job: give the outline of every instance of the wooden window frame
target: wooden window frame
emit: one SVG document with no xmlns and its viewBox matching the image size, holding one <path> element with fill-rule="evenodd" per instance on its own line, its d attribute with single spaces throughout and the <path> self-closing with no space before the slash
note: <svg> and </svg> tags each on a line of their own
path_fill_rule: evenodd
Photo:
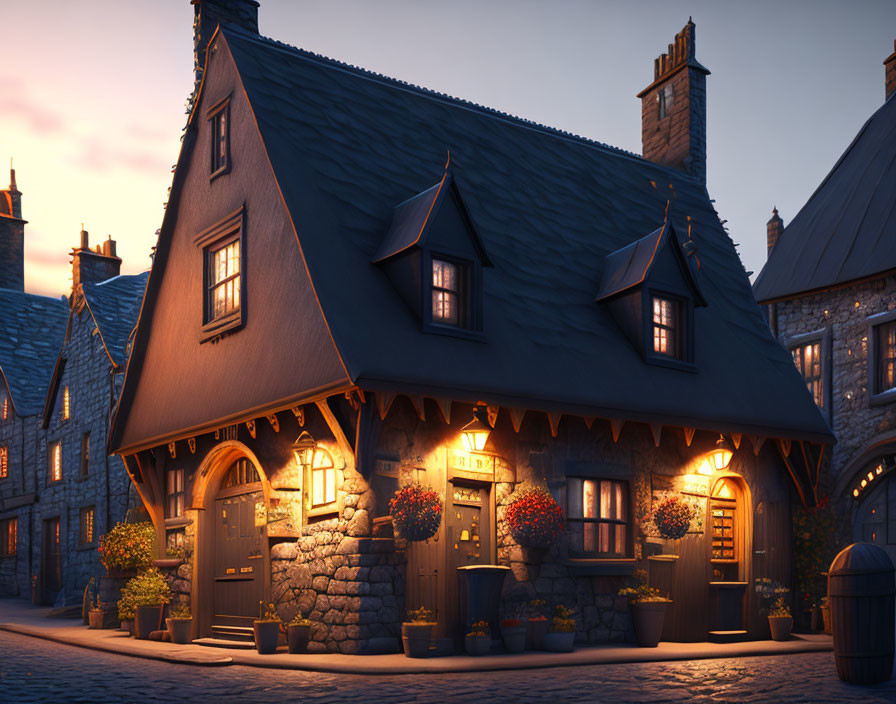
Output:
<svg viewBox="0 0 896 704">
<path fill-rule="evenodd" d="M 484 342 L 486 338 L 482 331 L 482 268 L 479 262 L 437 251 L 425 251 L 421 261 L 422 294 L 421 319 L 423 332 L 441 334 Z M 433 261 L 444 262 L 453 265 L 457 268 L 458 289 L 458 323 L 454 324 L 437 319 L 433 315 L 432 293 L 440 289 L 433 285 Z"/>
<path fill-rule="evenodd" d="M 0 446 L 0 481 L 9 477 L 9 457 L 8 446 Z"/>
<path fill-rule="evenodd" d="M 183 518 L 186 506 L 185 497 L 185 470 L 181 467 L 167 469 L 165 475 L 165 518 L 170 519 Z M 174 489 L 172 492 L 172 479 L 174 485 Z"/>
<path fill-rule="evenodd" d="M 10 412 L 10 408 L 9 395 L 4 391 L 0 397 L 0 420 L 4 421 L 9 420 Z"/>
<path fill-rule="evenodd" d="M 821 367 L 821 376 L 823 405 L 818 408 L 830 424 L 832 400 L 831 391 L 832 383 L 831 353 L 832 339 L 830 327 L 791 336 L 783 340 L 782 343 L 792 356 L 795 349 L 812 344 L 819 344 Z M 798 371 L 801 370 L 793 360 Z"/>
<path fill-rule="evenodd" d="M 90 431 L 85 431 L 81 437 L 81 446 L 79 463 L 80 465 L 80 476 L 82 479 L 88 477 L 90 473 Z"/>
<path fill-rule="evenodd" d="M 202 306 L 201 315 L 202 325 L 199 332 L 199 343 L 219 340 L 225 333 L 232 333 L 245 326 L 247 301 L 246 282 L 247 254 L 246 249 L 246 210 L 243 206 L 195 236 L 193 241 L 195 246 L 201 249 L 202 257 Z M 213 318 L 210 282 L 211 278 L 211 264 L 214 253 L 235 241 L 239 241 L 239 266 L 240 298 L 238 307 L 226 314 Z"/>
<path fill-rule="evenodd" d="M 79 522 L 78 545 L 79 549 L 91 548 L 95 545 L 96 539 L 96 530 L 95 521 L 96 515 L 95 506 L 87 506 L 81 508 L 79 512 Z"/>
<path fill-rule="evenodd" d="M 711 564 L 730 565 L 740 565 L 744 563 L 744 544 L 747 538 L 741 523 L 745 520 L 743 496 L 742 490 L 731 477 L 722 476 L 713 480 L 710 487 L 709 508 L 710 560 Z M 715 517 L 713 511 L 718 510 L 731 510 L 731 528 L 732 558 L 720 557 L 715 557 L 713 553 L 716 538 L 715 531 Z M 716 486 L 723 481 L 734 487 L 734 496 L 730 498 L 719 497 L 712 494 Z M 724 535 L 720 538 L 725 539 Z"/>
<path fill-rule="evenodd" d="M 693 363 L 695 339 L 693 301 L 687 296 L 661 289 L 645 288 L 642 297 L 644 358 L 647 363 L 693 372 L 698 371 Z M 655 299 L 668 301 L 675 305 L 676 324 L 675 329 L 676 335 L 674 355 L 654 352 L 654 332 L 653 307 Z"/>
<path fill-rule="evenodd" d="M 17 539 L 18 517 L 13 516 L 4 519 L 0 519 L 0 557 L 15 557 L 17 553 Z"/>
<path fill-rule="evenodd" d="M 321 520 L 340 514 L 343 507 L 343 497 L 341 492 L 342 478 L 342 473 L 333 456 L 329 451 L 322 447 L 318 447 L 313 450 L 311 464 L 305 466 L 305 495 L 306 499 L 305 508 L 306 519 L 314 519 Z M 314 488 L 314 476 L 316 472 L 332 472 L 334 497 L 333 501 L 325 501 L 321 503 L 315 503 Z M 314 467 L 318 453 L 324 453 L 329 459 L 330 467 Z M 326 480 L 323 486 L 326 490 Z"/>
<path fill-rule="evenodd" d="M 882 355 L 883 349 L 880 340 L 881 333 L 891 325 L 896 324 L 896 310 L 893 310 L 870 316 L 866 319 L 868 324 L 868 353 L 867 357 L 868 377 L 867 389 L 869 406 L 877 406 L 896 402 L 896 387 L 886 389 L 882 389 L 883 364 L 885 359 Z"/>
<path fill-rule="evenodd" d="M 48 461 L 48 484 L 56 484 L 62 481 L 62 444 L 60 440 L 49 442 L 47 446 L 48 451 L 47 455 Z"/>
<path fill-rule="evenodd" d="M 616 477 L 596 476 L 567 476 L 567 524 L 594 524 L 598 526 L 605 524 L 617 526 L 621 525 L 625 527 L 625 553 L 593 551 L 574 551 L 570 546 L 569 557 L 577 560 L 600 561 L 605 560 L 609 561 L 629 559 L 633 554 L 633 529 L 631 488 L 628 480 Z M 572 494 L 575 481 L 581 489 L 586 481 L 594 482 L 598 493 L 602 482 L 609 482 L 615 485 L 622 485 L 624 492 L 625 519 L 612 519 L 599 516 L 593 517 L 578 516 L 572 515 Z M 599 543 L 599 529 L 595 537 L 596 543 Z M 599 507 L 599 493 L 596 499 Z M 583 513 L 585 513 L 583 500 Z"/>
<path fill-rule="evenodd" d="M 232 161 L 231 155 L 230 132 L 231 119 L 230 110 L 231 95 L 217 102 L 207 111 L 206 116 L 209 126 L 210 142 L 209 182 L 224 174 L 229 173 Z M 219 162 L 218 153 L 220 119 L 223 115 L 225 124 L 223 137 L 225 146 L 224 154 Z"/>
</svg>

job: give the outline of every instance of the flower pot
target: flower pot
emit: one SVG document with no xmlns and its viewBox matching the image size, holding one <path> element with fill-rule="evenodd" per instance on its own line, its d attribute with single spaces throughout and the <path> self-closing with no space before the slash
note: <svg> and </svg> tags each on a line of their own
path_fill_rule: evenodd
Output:
<svg viewBox="0 0 896 704">
<path fill-rule="evenodd" d="M 491 645 L 491 637 L 487 635 L 485 636 L 477 636 L 467 635 L 464 642 L 465 646 L 465 650 L 468 654 L 477 656 L 486 654 L 490 651 Z"/>
<path fill-rule="evenodd" d="M 662 634 L 666 610 L 671 601 L 643 601 L 632 604 L 632 610 L 633 620 L 637 644 L 642 647 L 657 647 Z"/>
<path fill-rule="evenodd" d="M 158 605 L 142 606 L 137 606 L 135 610 L 135 638 L 147 640 L 151 631 L 161 630 L 163 606 L 159 603 Z"/>
<path fill-rule="evenodd" d="M 572 652 L 576 632 L 570 631 L 568 632 L 549 632 L 544 636 L 543 643 L 543 649 L 554 652 Z"/>
<path fill-rule="evenodd" d="M 171 642 L 177 644 L 187 644 L 191 642 L 191 636 L 192 618 L 167 618 L 166 621 L 168 631 L 171 637 Z"/>
<path fill-rule="evenodd" d="M 530 618 L 527 625 L 527 643 L 526 648 L 529 650 L 541 650 L 543 647 L 543 642 L 544 636 L 548 633 L 550 624 L 546 618 L 535 619 Z"/>
<path fill-rule="evenodd" d="M 259 654 L 270 654 L 276 652 L 278 644 L 281 621 L 263 621 L 255 620 L 253 624 L 256 650 Z"/>
<path fill-rule="evenodd" d="M 509 653 L 520 653 L 524 651 L 526 646 L 528 628 L 524 625 L 506 628 L 502 627 L 501 631 L 505 649 Z"/>
<path fill-rule="evenodd" d="M 310 625 L 287 625 L 287 638 L 288 652 L 292 654 L 299 654 L 307 652 L 307 646 L 310 639 Z"/>
<path fill-rule="evenodd" d="M 91 629 L 102 629 L 104 626 L 104 620 L 105 614 L 102 609 L 91 609 L 88 613 L 88 627 Z"/>
<path fill-rule="evenodd" d="M 789 616 L 768 616 L 772 639 L 776 641 L 785 641 L 790 639 L 793 623 L 793 619 Z"/>
<path fill-rule="evenodd" d="M 133 637 L 135 630 L 135 624 L 134 620 L 122 620 L 120 623 L 120 630 L 126 632 Z"/>
<path fill-rule="evenodd" d="M 430 622 L 406 622 L 402 624 L 402 641 L 404 653 L 408 658 L 419 658 L 426 657 L 429 653 L 432 631 L 433 627 L 437 624 Z"/>
<path fill-rule="evenodd" d="M 824 633 L 828 635 L 832 635 L 830 612 L 830 607 L 827 605 L 821 605 L 823 623 Z"/>
</svg>

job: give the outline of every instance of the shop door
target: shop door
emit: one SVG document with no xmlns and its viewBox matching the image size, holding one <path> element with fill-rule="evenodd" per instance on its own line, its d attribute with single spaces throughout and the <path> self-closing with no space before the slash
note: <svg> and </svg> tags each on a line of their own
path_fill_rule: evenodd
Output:
<svg viewBox="0 0 896 704">
<path fill-rule="evenodd" d="M 450 501 L 446 502 L 449 507 L 446 523 L 447 551 L 446 598 L 446 623 L 456 625 L 459 611 L 458 567 L 481 564 L 491 564 L 491 552 L 492 544 L 490 512 L 490 485 L 454 482 L 448 483 Z"/>
<path fill-rule="evenodd" d="M 57 517 L 43 521 L 42 554 L 43 598 L 45 603 L 53 604 L 62 588 L 61 567 L 60 519 Z"/>
</svg>

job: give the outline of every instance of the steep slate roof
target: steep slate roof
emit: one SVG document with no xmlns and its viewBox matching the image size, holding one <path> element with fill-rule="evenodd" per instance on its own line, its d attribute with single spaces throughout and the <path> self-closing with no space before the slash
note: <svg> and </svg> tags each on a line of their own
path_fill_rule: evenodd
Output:
<svg viewBox="0 0 896 704">
<path fill-rule="evenodd" d="M 42 408 L 57 356 L 63 341 L 69 310 L 64 300 L 30 294 L 7 289 L 0 289 L 0 368 L 7 381 L 17 415 L 25 416 L 39 413 Z"/>
<path fill-rule="evenodd" d="M 87 305 L 99 330 L 105 348 L 114 364 L 121 365 L 125 362 L 127 342 L 137 322 L 149 272 L 145 272 L 135 275 L 121 275 L 99 283 L 85 283 L 82 288 Z"/>
<path fill-rule="evenodd" d="M 871 116 L 828 175 L 779 238 L 753 286 L 756 299 L 761 302 L 790 297 L 802 293 L 839 285 L 896 269 L 896 133 L 896 99 L 892 97 Z"/>
<path fill-rule="evenodd" d="M 298 238 L 319 303 L 351 380 L 361 387 L 492 402 L 519 407 L 828 441 L 834 440 L 787 353 L 775 342 L 753 299 L 746 273 L 710 202 L 704 185 L 683 174 L 617 149 L 359 69 L 226 26 L 220 31 L 234 60 Z M 430 187 L 442 174 L 447 150 L 462 199 L 494 267 L 484 271 L 484 342 L 422 333 L 420 324 L 391 285 L 385 273 L 371 261 L 389 233 L 395 207 Z M 702 265 L 698 282 L 709 307 L 697 309 L 696 374 L 645 364 L 602 306 L 595 302 L 606 256 L 662 226 L 670 198 L 675 228 L 695 240 Z M 163 227 L 158 251 L 171 247 Z"/>
</svg>

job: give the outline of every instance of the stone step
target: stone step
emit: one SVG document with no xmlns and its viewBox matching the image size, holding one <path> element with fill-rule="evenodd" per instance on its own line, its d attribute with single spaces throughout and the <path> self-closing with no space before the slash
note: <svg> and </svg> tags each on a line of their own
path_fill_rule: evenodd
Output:
<svg viewBox="0 0 896 704">
<path fill-rule="evenodd" d="M 232 639 L 244 641 L 254 641 L 254 631 L 252 627 L 248 627 L 231 625 L 214 625 L 210 628 L 214 636 L 224 639 Z"/>
<path fill-rule="evenodd" d="M 709 642 L 720 643 L 727 643 L 740 642 L 748 640 L 746 630 L 720 630 L 716 631 L 710 631 L 708 634 L 708 638 Z"/>
<path fill-rule="evenodd" d="M 254 640 L 252 641 L 238 640 L 223 638 L 204 637 L 193 640 L 192 643 L 203 646 L 230 649 L 239 649 L 250 650 L 255 648 Z"/>
</svg>

